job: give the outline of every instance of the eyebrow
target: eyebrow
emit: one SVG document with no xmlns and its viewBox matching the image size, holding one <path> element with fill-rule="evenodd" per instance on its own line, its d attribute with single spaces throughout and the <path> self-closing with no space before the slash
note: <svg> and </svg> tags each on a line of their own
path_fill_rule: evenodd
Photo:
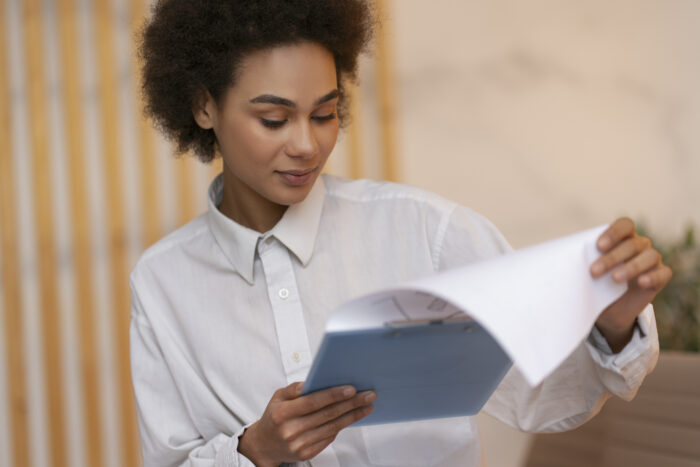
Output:
<svg viewBox="0 0 700 467">
<path fill-rule="evenodd" d="M 259 103 L 279 105 L 294 109 L 298 106 L 294 102 L 288 99 L 270 94 L 264 94 L 254 98 L 249 101 L 251 103 Z M 314 102 L 314 106 L 317 106 L 336 98 L 340 95 L 338 89 L 335 89 L 321 97 Z"/>
</svg>

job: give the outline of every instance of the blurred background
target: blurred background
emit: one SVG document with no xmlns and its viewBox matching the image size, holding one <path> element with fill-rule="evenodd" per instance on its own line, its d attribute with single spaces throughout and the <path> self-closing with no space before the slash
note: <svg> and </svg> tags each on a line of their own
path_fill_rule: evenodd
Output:
<svg viewBox="0 0 700 467">
<path fill-rule="evenodd" d="M 326 171 L 341 176 L 392 180 L 423 187 L 476 209 L 494 222 L 516 248 L 628 216 L 640 223 L 677 273 L 656 304 L 664 356 L 634 404 L 608 404 L 596 421 L 567 435 L 536 436 L 515 432 L 489 417 L 478 416 L 486 461 L 489 466 L 641 465 L 700 466 L 700 375 L 698 315 L 700 308 L 700 255 L 692 226 L 700 226 L 700 3 L 694 0 L 550 1 L 376 0 L 384 21 L 372 53 L 362 60 L 360 85 L 353 92 L 354 122 L 342 135 Z M 218 172 L 221 164 L 203 165 L 188 157 L 174 159 L 172 147 L 142 118 L 134 37 L 148 12 L 150 0 L 0 0 L 0 423 L 0 466 L 138 466 L 139 454 L 128 362 L 128 273 L 142 251 L 159 238 L 203 212 L 207 185 Z"/>
</svg>

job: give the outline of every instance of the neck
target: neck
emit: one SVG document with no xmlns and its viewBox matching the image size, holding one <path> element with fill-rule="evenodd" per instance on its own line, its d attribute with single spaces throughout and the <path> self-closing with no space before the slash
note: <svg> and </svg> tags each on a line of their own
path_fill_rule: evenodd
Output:
<svg viewBox="0 0 700 467">
<path fill-rule="evenodd" d="M 222 200 L 218 208 L 223 214 L 241 225 L 261 233 L 271 230 L 283 216 L 288 206 L 277 204 L 265 198 L 235 177 L 224 165 L 223 172 L 223 185 Z"/>
</svg>

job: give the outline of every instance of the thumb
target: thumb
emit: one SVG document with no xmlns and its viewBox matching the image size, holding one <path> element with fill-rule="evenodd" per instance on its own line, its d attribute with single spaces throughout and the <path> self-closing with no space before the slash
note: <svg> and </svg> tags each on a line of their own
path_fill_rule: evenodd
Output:
<svg viewBox="0 0 700 467">
<path fill-rule="evenodd" d="M 294 382 L 287 386 L 278 390 L 273 397 L 273 400 L 281 401 L 294 399 L 300 395 L 303 387 L 303 382 Z"/>
</svg>

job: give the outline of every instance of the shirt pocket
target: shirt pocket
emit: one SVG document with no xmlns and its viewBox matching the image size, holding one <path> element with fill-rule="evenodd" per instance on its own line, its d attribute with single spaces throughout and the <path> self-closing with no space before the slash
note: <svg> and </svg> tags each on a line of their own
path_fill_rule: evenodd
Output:
<svg viewBox="0 0 700 467">
<path fill-rule="evenodd" d="M 368 457 L 372 465 L 379 466 L 419 466 L 423 467 L 436 465 L 448 457 L 456 450 L 473 441 L 476 436 L 475 422 L 472 417 L 458 417 L 379 425 L 363 426 L 361 429 Z"/>
</svg>

